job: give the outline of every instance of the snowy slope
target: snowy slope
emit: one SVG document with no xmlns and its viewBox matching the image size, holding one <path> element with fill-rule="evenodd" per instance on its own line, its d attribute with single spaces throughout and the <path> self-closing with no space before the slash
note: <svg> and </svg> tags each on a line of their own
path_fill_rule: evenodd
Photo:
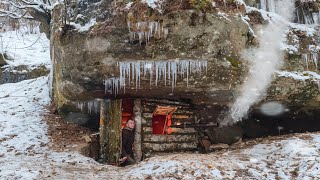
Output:
<svg viewBox="0 0 320 180">
<path fill-rule="evenodd" d="M 40 65 L 44 65 L 48 68 L 50 68 L 50 61 L 49 42 L 44 33 L 31 34 L 24 30 L 17 31 L 9 31 L 0 33 L 1 40 L 0 53 L 4 52 L 9 55 L 10 59 L 7 62 L 9 66 L 27 65 L 30 69 L 34 69 Z"/>
<path fill-rule="evenodd" d="M 270 140 L 252 147 L 249 146 L 244 148 L 207 154 L 187 153 L 175 154 L 153 157 L 131 167 L 120 168 L 106 165 L 102 165 L 89 158 L 80 155 L 79 152 L 54 152 L 47 147 L 48 139 L 46 134 L 47 130 L 47 125 L 42 119 L 41 115 L 46 112 L 44 106 L 48 104 L 50 100 L 48 96 L 47 77 L 41 77 L 36 79 L 28 80 L 17 83 L 0 85 L 0 172 L 0 179 L 99 179 L 103 178 L 112 179 L 141 179 L 151 177 L 155 179 L 177 179 L 181 178 L 190 179 L 200 178 L 205 179 L 243 178 L 264 179 L 289 179 L 296 176 L 299 179 L 320 178 L 320 134 L 316 133 L 293 135 L 290 137 L 278 138 L 281 140 Z"/>
<path fill-rule="evenodd" d="M 78 153 L 57 153 L 49 150 L 47 147 L 49 140 L 47 136 L 47 124 L 42 120 L 42 116 L 46 111 L 44 106 L 49 104 L 50 100 L 48 93 L 48 77 L 38 77 L 40 78 L 15 83 L 0 85 L 0 172 L 0 179 L 36 179 L 57 176 L 57 179 L 64 178 L 81 177 L 81 174 L 86 174 L 86 170 L 80 170 L 88 168 L 92 165 L 99 167 L 94 160 L 84 157 Z M 89 173 L 87 177 L 94 177 L 94 174 Z M 90 162 L 84 166 L 80 163 L 86 163 Z"/>
</svg>

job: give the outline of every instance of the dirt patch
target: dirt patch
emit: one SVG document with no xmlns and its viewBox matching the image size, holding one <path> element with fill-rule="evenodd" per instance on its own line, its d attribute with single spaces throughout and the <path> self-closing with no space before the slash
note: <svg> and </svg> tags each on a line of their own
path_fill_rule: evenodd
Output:
<svg viewBox="0 0 320 180">
<path fill-rule="evenodd" d="M 78 151 L 82 153 L 83 154 L 84 149 L 91 144 L 88 141 L 88 137 L 90 137 L 94 132 L 88 128 L 75 124 L 69 123 L 63 120 L 62 117 L 57 114 L 53 104 L 52 106 L 47 107 L 50 113 L 44 115 L 44 119 L 46 122 L 48 126 L 48 136 L 50 141 L 49 146 L 49 147 L 55 151 L 61 152 L 66 151 Z"/>
</svg>

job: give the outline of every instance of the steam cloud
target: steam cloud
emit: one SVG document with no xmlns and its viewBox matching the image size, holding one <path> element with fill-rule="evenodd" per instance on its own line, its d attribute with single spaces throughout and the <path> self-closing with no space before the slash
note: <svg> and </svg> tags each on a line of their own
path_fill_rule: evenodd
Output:
<svg viewBox="0 0 320 180">
<path fill-rule="evenodd" d="M 280 68 L 283 63 L 284 56 L 282 51 L 279 46 L 284 39 L 284 33 L 287 28 L 288 20 L 290 21 L 292 17 L 294 9 L 294 1 L 288 0 L 281 0 L 274 3 L 276 12 L 280 14 L 282 18 L 276 15 L 271 18 L 267 26 L 260 29 L 257 33 L 259 40 L 259 48 L 249 49 L 245 50 L 242 55 L 243 59 L 247 60 L 249 64 L 249 70 L 247 78 L 244 83 L 240 90 L 239 95 L 234 103 L 231 108 L 230 113 L 220 124 L 223 125 L 232 124 L 239 121 L 246 116 L 251 106 L 260 100 L 266 92 L 267 88 L 270 86 L 274 72 Z"/>
</svg>

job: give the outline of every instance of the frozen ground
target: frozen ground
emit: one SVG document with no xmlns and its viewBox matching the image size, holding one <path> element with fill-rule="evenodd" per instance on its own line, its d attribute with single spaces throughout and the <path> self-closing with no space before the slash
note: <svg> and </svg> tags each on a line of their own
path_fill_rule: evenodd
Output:
<svg viewBox="0 0 320 180">
<path fill-rule="evenodd" d="M 248 141 L 231 146 L 229 150 L 220 151 L 208 154 L 186 153 L 172 154 L 153 157 L 135 165 L 123 168 L 99 164 L 93 160 L 83 156 L 78 152 L 72 150 L 72 143 L 65 152 L 58 152 L 50 148 L 50 138 L 48 134 L 48 124 L 43 119 L 43 115 L 48 112 L 45 107 L 50 103 L 48 85 L 48 77 L 41 77 L 16 83 L 0 85 L 0 179 L 239 179 L 320 179 L 320 133 L 293 134 L 285 136 Z M 10 66 L 27 65 L 31 68 L 44 63 L 49 68 L 49 43 L 42 34 L 28 35 L 22 38 L 11 32 L 7 32 L 3 38 L 9 55 L 16 59 L 8 62 Z"/>
<path fill-rule="evenodd" d="M 50 68 L 50 60 L 49 41 L 43 33 L 42 34 L 38 33 L 34 34 L 29 33 L 28 30 L 22 28 L 22 30 L 1 32 L 0 35 L 0 53 L 4 52 L 9 56 L 9 60 L 7 60 L 8 66 L 14 67 L 21 65 L 25 65 L 29 67 L 29 69 L 34 69 L 40 65 L 44 65 L 48 68 Z"/>
<path fill-rule="evenodd" d="M 47 127 L 46 122 L 42 120 L 42 115 L 47 112 L 44 107 L 50 100 L 48 96 L 47 77 L 41 77 L 36 79 L 28 80 L 17 83 L 0 85 L 0 165 L 0 179 L 99 179 L 103 178 L 114 179 L 142 179 L 146 178 L 161 179 L 194 179 L 198 177 L 202 179 L 223 179 L 228 178 L 232 179 L 238 177 L 258 179 L 290 179 L 294 177 L 301 179 L 316 179 L 320 178 L 320 133 L 314 133 L 298 134 L 274 138 L 267 138 L 260 140 L 260 142 L 251 141 L 233 146 L 230 150 L 216 152 L 208 154 L 186 153 L 157 156 L 130 167 L 122 168 L 98 164 L 92 159 L 85 157 L 74 151 L 62 152 L 56 152 L 48 148 L 49 138 L 47 135 Z"/>
</svg>

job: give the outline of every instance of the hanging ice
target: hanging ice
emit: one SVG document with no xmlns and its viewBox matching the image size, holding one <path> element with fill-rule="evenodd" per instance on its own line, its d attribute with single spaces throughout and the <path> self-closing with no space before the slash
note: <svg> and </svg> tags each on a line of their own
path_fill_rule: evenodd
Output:
<svg viewBox="0 0 320 180">
<path fill-rule="evenodd" d="M 84 102 L 78 102 L 76 103 L 76 107 L 83 112 L 86 107 L 88 113 L 91 114 L 93 113 L 98 114 L 100 111 L 100 100 L 98 99 L 93 100 Z"/>
<path fill-rule="evenodd" d="M 119 89 L 123 89 L 125 93 L 125 87 L 133 85 L 136 89 L 140 89 L 141 73 L 145 77 L 148 75 L 150 79 L 150 86 L 154 85 L 158 86 L 161 81 L 165 85 L 163 86 L 171 85 L 173 90 L 176 85 L 178 76 L 182 79 L 186 78 L 187 88 L 189 84 L 189 75 L 192 74 L 199 73 L 200 76 L 202 71 L 207 71 L 207 61 L 203 60 L 171 60 L 167 61 L 134 61 L 120 62 L 118 63 L 120 74 L 119 78 L 111 78 L 104 81 L 105 91 L 114 94 L 119 94 Z M 156 80 L 153 82 L 153 78 Z"/>
<path fill-rule="evenodd" d="M 168 34 L 168 29 L 163 27 L 163 24 L 159 23 L 161 22 L 151 21 L 146 21 L 134 23 L 128 21 L 127 24 L 128 25 L 130 42 L 133 42 L 137 36 L 140 44 L 143 42 L 149 42 L 152 37 L 163 38 L 167 38 Z"/>
<path fill-rule="evenodd" d="M 311 62 L 312 65 L 313 63 L 317 70 L 318 68 L 318 54 L 316 53 L 312 53 L 308 54 L 302 54 L 302 57 L 306 65 L 307 70 L 309 70 L 309 66 Z"/>
</svg>

